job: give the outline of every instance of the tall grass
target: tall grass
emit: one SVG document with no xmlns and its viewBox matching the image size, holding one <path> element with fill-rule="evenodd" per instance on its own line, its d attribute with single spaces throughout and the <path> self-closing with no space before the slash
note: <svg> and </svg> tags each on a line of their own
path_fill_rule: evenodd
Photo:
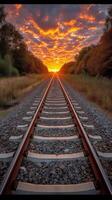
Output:
<svg viewBox="0 0 112 200">
<path fill-rule="evenodd" d="M 93 77 L 86 74 L 74 75 L 70 75 L 66 74 L 68 75 L 63 75 L 63 76 L 74 88 L 83 93 L 87 96 L 87 98 L 96 103 L 102 108 L 106 110 L 111 113 L 112 113 L 112 79 L 108 79 L 104 77 L 97 77 L 99 76 Z"/>
<path fill-rule="evenodd" d="M 0 107 L 3 108 L 7 107 L 13 104 L 13 103 L 18 101 L 18 98 L 22 96 L 27 90 L 32 88 L 35 85 L 39 84 L 41 80 L 45 78 L 45 75 L 38 75 L 32 74 L 34 75 L 30 75 L 19 77 L 5 78 L 1 78 L 0 81 Z"/>
</svg>

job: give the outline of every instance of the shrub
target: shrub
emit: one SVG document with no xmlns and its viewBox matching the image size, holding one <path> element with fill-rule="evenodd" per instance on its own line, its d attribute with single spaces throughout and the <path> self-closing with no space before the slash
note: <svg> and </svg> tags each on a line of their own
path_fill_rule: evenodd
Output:
<svg viewBox="0 0 112 200">
<path fill-rule="evenodd" d="M 11 76 L 19 76 L 19 72 L 18 69 L 17 69 L 13 67 L 11 69 Z"/>
<path fill-rule="evenodd" d="M 10 55 L 6 55 L 4 58 L 4 59 L 0 57 L 0 74 L 4 76 L 10 76 L 11 74 L 11 67 L 12 69 L 11 63 L 11 59 Z"/>
</svg>

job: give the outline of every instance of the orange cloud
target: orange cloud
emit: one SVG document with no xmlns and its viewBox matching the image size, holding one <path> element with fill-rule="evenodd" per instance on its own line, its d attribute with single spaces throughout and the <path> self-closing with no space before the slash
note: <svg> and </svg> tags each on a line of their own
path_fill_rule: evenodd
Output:
<svg viewBox="0 0 112 200">
<path fill-rule="evenodd" d="M 16 11 L 15 14 L 17 17 L 19 14 L 19 12 L 22 7 L 22 4 L 15 4 Z"/>
<path fill-rule="evenodd" d="M 97 32 L 97 26 L 103 27 L 104 21 L 102 18 L 96 19 L 91 10 L 94 5 L 82 5 L 81 10 L 79 9 L 78 13 L 76 16 L 74 9 L 71 18 L 71 8 L 68 12 L 60 9 L 60 13 L 57 12 L 57 16 L 53 17 L 55 12 L 50 14 L 50 10 L 46 12 L 44 6 L 44 12 L 42 15 L 43 9 L 39 10 L 37 5 L 37 10 L 33 10 L 33 6 L 29 9 L 24 10 L 24 5 L 19 4 L 15 4 L 9 9 L 8 14 L 9 18 L 11 22 L 15 19 L 15 23 L 19 31 L 24 35 L 25 41 L 32 53 L 43 61 L 45 65 L 47 65 L 50 72 L 53 68 L 60 69 L 62 65 L 66 62 L 73 61 L 76 53 L 84 46 L 84 41 L 86 45 L 90 44 L 88 41 L 91 36 L 93 36 L 93 31 Z M 90 27 L 86 22 L 94 23 Z M 30 9 L 33 11 L 30 14 Z M 93 41 L 96 41 L 97 36 Z M 22 17 L 20 16 L 22 12 Z M 50 23 L 52 25 L 50 28 Z M 48 24 L 48 27 L 45 25 Z M 24 14 L 25 16 L 23 20 Z M 67 17 L 68 14 L 68 19 Z"/>
<path fill-rule="evenodd" d="M 88 20 L 87 21 L 91 22 L 95 22 L 95 20 L 96 20 L 94 16 L 86 14 L 87 13 L 80 13 L 80 17 L 79 15 L 80 19 Z"/>
<path fill-rule="evenodd" d="M 93 26 L 88 28 L 90 30 L 97 30 L 97 27 Z"/>
<path fill-rule="evenodd" d="M 29 20 L 29 23 L 33 25 L 33 26 L 38 32 L 44 36 L 46 36 L 50 34 L 50 35 L 54 35 L 53 34 L 57 33 L 58 29 L 59 28 L 54 29 L 50 29 L 45 31 L 39 27 L 38 23 L 36 23 L 31 17 Z"/>
<path fill-rule="evenodd" d="M 15 6 L 17 10 L 21 10 L 20 9 L 22 6 L 22 4 L 16 4 Z"/>
<path fill-rule="evenodd" d="M 69 20 L 71 21 L 64 22 L 64 25 L 68 26 L 72 26 L 77 22 L 74 18 L 74 20 Z"/>
</svg>

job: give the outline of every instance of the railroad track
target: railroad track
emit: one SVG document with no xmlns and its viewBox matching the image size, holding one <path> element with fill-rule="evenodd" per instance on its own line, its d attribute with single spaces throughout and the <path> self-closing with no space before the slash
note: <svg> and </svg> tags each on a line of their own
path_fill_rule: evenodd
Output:
<svg viewBox="0 0 112 200">
<path fill-rule="evenodd" d="M 31 108 L 31 111 L 27 112 L 28 116 L 24 116 L 23 120 L 26 124 L 17 125 L 17 129 L 22 130 L 26 130 L 24 135 L 17 136 L 13 136 L 9 139 L 12 141 L 20 141 L 17 151 L 12 153 L 13 158 L 8 169 L 6 173 L 0 189 L 0 194 L 71 194 L 112 194 L 112 186 L 104 170 L 97 153 L 92 145 L 90 141 L 90 135 L 87 134 L 84 127 L 93 128 L 91 125 L 82 124 L 75 109 L 77 107 L 77 102 L 71 100 L 58 76 L 51 77 L 51 79 L 38 106 L 36 101 Z M 82 117 L 84 121 L 87 118 Z M 81 114 L 81 110 L 77 112 Z M 29 125 L 25 122 L 30 122 Z"/>
</svg>

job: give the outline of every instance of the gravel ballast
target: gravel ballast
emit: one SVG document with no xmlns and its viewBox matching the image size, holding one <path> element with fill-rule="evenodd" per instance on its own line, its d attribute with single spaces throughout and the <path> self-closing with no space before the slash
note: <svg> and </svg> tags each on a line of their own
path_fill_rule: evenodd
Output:
<svg viewBox="0 0 112 200">
<path fill-rule="evenodd" d="M 54 126 L 62 125 L 66 125 L 73 124 L 73 120 L 71 119 L 61 120 L 59 119 L 55 120 L 57 119 L 53 120 L 46 120 L 42 119 L 38 121 L 39 124 L 50 125 L 56 125 Z"/>
<path fill-rule="evenodd" d="M 27 181 L 31 183 L 50 184 L 72 184 L 84 182 L 89 181 L 94 179 L 88 161 L 85 156 L 83 159 L 66 160 L 50 161 L 39 161 L 35 163 L 24 159 L 18 176 L 18 180 Z M 27 131 L 18 130 L 17 125 L 29 124 L 31 122 L 25 122 L 22 117 L 31 116 L 26 114 L 29 111 L 31 111 L 30 107 L 31 107 L 37 97 L 41 97 L 46 88 L 45 85 L 47 86 L 49 80 L 46 80 L 35 89 L 26 96 L 20 104 L 11 109 L 11 112 L 5 118 L 1 119 L 0 126 L 0 140 L 1 144 L 0 151 L 3 152 L 15 151 L 20 142 L 9 142 L 9 137 L 11 136 L 24 134 Z M 93 104 L 87 101 L 85 97 L 76 91 L 64 81 L 65 87 L 72 99 L 76 101 L 85 113 L 78 115 L 88 117 L 88 120 L 83 124 L 94 125 L 94 129 L 85 128 L 88 134 L 99 135 L 102 137 L 102 142 L 95 140 L 91 140 L 96 149 L 109 152 L 111 151 L 112 137 L 112 121 L 106 117 L 106 115 L 98 108 Z M 29 150 L 35 152 L 47 154 L 64 154 L 78 152 L 83 151 L 82 146 L 79 141 L 75 141 L 43 141 L 31 142 Z M 50 128 L 40 127 L 36 126 L 34 134 L 38 136 L 54 137 L 71 136 L 77 135 L 77 131 L 76 127 L 70 128 Z M 44 125 L 50 125 L 55 126 L 62 125 L 60 126 L 73 124 L 72 119 L 68 120 L 59 120 L 55 121 L 51 120 L 44 120 L 40 119 L 37 124 Z M 57 97 L 62 96 L 62 92 L 58 90 L 59 86 L 58 82 L 56 80 L 56 84 L 52 86 L 51 90 L 48 96 L 52 99 L 59 98 Z M 62 117 L 70 116 L 70 114 L 56 114 L 55 112 L 60 109 L 54 109 L 54 114 L 46 114 L 42 112 L 40 116 L 55 117 Z M 0 168 L 2 171 L 0 174 L 0 181 L 3 178 L 9 164 L 7 166 L 7 162 L 0 162 Z M 103 164 L 110 177 L 111 177 L 112 168 L 111 161 L 105 163 Z M 43 109 L 46 111 L 52 111 L 52 109 Z M 66 109 L 60 111 L 66 111 Z"/>
<path fill-rule="evenodd" d="M 82 160 L 73 160 L 69 161 L 54 161 L 44 162 L 46 161 L 41 162 L 33 163 L 30 161 L 25 161 L 22 163 L 22 167 L 25 167 L 21 169 L 17 178 L 20 181 L 24 181 L 37 184 L 75 184 L 77 183 L 89 181 L 94 179 L 94 178 L 91 172 L 91 169 L 88 164 L 86 160 L 80 161 Z"/>
<path fill-rule="evenodd" d="M 65 140 L 66 141 L 62 141 L 58 140 L 60 141 L 53 141 L 47 142 L 49 141 L 32 142 L 30 145 L 29 150 L 37 153 L 52 154 L 65 154 L 78 152 L 82 151 L 82 147 L 80 142 L 78 141 L 71 141 L 73 140 L 69 141 Z"/>
<path fill-rule="evenodd" d="M 87 100 L 86 97 L 71 87 L 66 81 L 61 81 L 63 82 L 66 89 L 71 98 L 74 99 L 79 105 L 83 110 L 86 113 L 80 116 L 84 116 L 88 117 L 89 121 L 90 124 L 94 124 L 95 126 L 95 130 L 93 131 L 92 129 L 92 131 L 96 136 L 96 134 L 100 135 L 105 139 L 109 141 L 112 140 L 112 119 L 109 118 L 104 111 L 97 106 L 93 103 Z"/>
<path fill-rule="evenodd" d="M 84 115 L 80 114 L 80 116 L 88 117 L 86 124 L 93 124 L 95 128 L 93 129 L 89 129 L 85 128 L 85 129 L 88 135 L 89 134 L 98 135 L 102 137 L 102 141 L 92 140 L 91 141 L 95 149 L 102 152 L 109 153 L 107 152 L 112 153 L 112 119 L 108 117 L 106 113 L 101 109 L 93 103 L 88 101 L 85 96 L 72 88 L 65 80 L 62 81 L 71 99 L 77 103 L 78 103 L 78 107 L 79 105 L 85 113 Z M 105 159 L 100 159 L 102 160 L 102 164 L 110 179 L 112 184 L 112 161 L 109 159 L 103 160 Z M 82 122 L 84 121 L 82 120 L 81 120 Z"/>
<path fill-rule="evenodd" d="M 107 160 L 109 161 L 105 160 L 101 160 L 102 163 L 104 167 L 105 171 L 107 174 L 112 185 L 112 160 Z"/>
<path fill-rule="evenodd" d="M 9 161 L 3 162 L 4 161 L 0 161 L 0 183 L 1 183 L 4 177 L 6 171 L 9 166 Z"/>
<path fill-rule="evenodd" d="M 16 135 L 18 131 L 18 134 L 21 134 L 21 131 L 19 131 L 16 129 L 17 125 L 29 123 L 23 120 L 23 117 L 27 116 L 26 113 L 28 111 L 30 111 L 30 105 L 31 107 L 34 101 L 37 97 L 41 97 L 43 93 L 45 90 L 45 85 L 48 84 L 48 80 L 47 80 L 45 81 L 44 81 L 40 84 L 34 89 L 30 92 L 22 99 L 20 104 L 15 106 L 12 108 L 11 109 L 7 116 L 1 119 L 0 120 L 0 137 L 4 136 L 8 139 L 11 135 L 15 134 Z"/>
<path fill-rule="evenodd" d="M 49 80 L 46 80 L 41 83 L 35 88 L 31 91 L 26 94 L 22 99 L 20 104 L 17 105 L 10 109 L 10 112 L 5 117 L 1 118 L 0 119 L 0 153 L 6 153 L 11 152 L 16 150 L 20 142 L 21 141 L 15 142 L 13 142 L 9 141 L 10 136 L 25 134 L 25 131 L 21 130 L 17 130 L 17 125 L 24 124 L 26 124 L 26 122 L 24 122 L 23 117 L 27 116 L 26 113 L 30 108 L 34 102 L 34 101 L 37 97 L 41 97 L 46 88 L 45 86 L 48 84 Z M 10 160 L 8 163 L 6 159 L 4 161 L 0 161 L 0 182 L 1 182 L 9 166 Z"/>
<path fill-rule="evenodd" d="M 107 141 L 96 141 L 95 140 L 94 145 L 96 148 L 96 150 L 106 153 L 110 153 L 111 152 L 112 154 L 112 140 L 109 144 Z"/>
<path fill-rule="evenodd" d="M 53 132 L 52 129 L 46 130 L 47 129 L 37 130 L 39 129 L 35 130 L 35 135 L 42 136 L 50 137 L 54 137 L 55 135 L 55 137 L 62 136 L 72 136 L 76 135 L 76 129 L 75 128 L 73 129 L 74 128 L 71 128 L 67 129 L 53 129 Z"/>
</svg>

